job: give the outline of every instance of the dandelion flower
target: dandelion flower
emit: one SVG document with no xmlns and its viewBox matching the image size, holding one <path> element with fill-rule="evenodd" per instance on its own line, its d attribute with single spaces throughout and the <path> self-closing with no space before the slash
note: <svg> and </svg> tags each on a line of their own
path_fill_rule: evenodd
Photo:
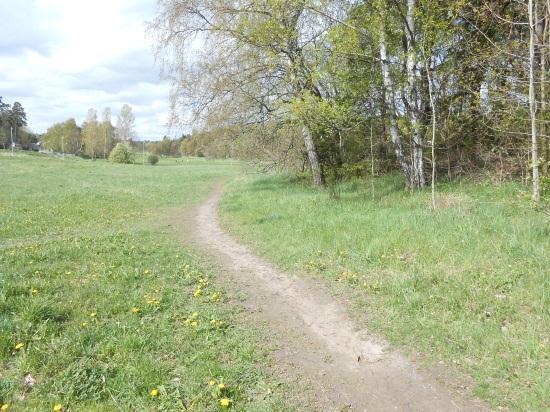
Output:
<svg viewBox="0 0 550 412">
<path fill-rule="evenodd" d="M 196 288 L 198 289 L 194 292 L 193 296 L 195 297 L 198 297 L 202 295 L 202 290 L 199 288 Z"/>
<path fill-rule="evenodd" d="M 22 349 L 24 346 L 24 344 L 22 343 L 18 343 L 15 345 L 15 349 L 18 350 Z"/>
<path fill-rule="evenodd" d="M 84 327 L 86 327 L 88 324 L 88 322 L 82 322 L 81 326 Z"/>
<path fill-rule="evenodd" d="M 210 380 L 208 383 L 209 386 L 214 386 L 216 384 L 216 380 Z"/>
<path fill-rule="evenodd" d="M 97 316 L 97 313 L 95 312 L 91 312 L 89 316 L 93 318 Z"/>
<path fill-rule="evenodd" d="M 34 295 L 38 293 L 38 290 L 35 288 L 34 287 L 31 291 L 31 295 L 32 294 Z"/>
<path fill-rule="evenodd" d="M 8 411 L 9 409 L 9 404 L 5 403 L 7 404 L 3 404 L 0 408 L 1 411 Z"/>
<path fill-rule="evenodd" d="M 138 314 L 140 312 L 140 308 L 136 307 L 133 307 L 131 310 L 133 314 Z"/>
<path fill-rule="evenodd" d="M 215 325 L 216 324 L 216 320 L 214 319 L 213 318 L 210 322 L 210 324 Z"/>
<path fill-rule="evenodd" d="M 151 270 L 147 269 L 145 270 L 144 271 L 145 276 L 146 275 L 150 273 L 150 271 Z"/>
<path fill-rule="evenodd" d="M 56 404 L 55 406 L 54 404 L 53 411 L 55 412 L 59 412 L 63 410 L 63 408 L 62 404 Z"/>
<path fill-rule="evenodd" d="M 220 400 L 220 405 L 223 407 L 228 407 L 230 405 L 231 401 L 231 400 L 227 398 L 223 398 L 221 399 Z"/>
<path fill-rule="evenodd" d="M 220 383 L 219 382 L 218 387 L 220 390 L 224 390 L 225 389 L 225 385 L 224 383 Z"/>
<path fill-rule="evenodd" d="M 198 323 L 197 321 L 193 321 L 189 324 L 193 327 L 197 327 Z"/>
<path fill-rule="evenodd" d="M 159 393 L 158 389 L 155 388 L 150 391 L 150 395 L 153 397 L 157 397 L 159 394 Z"/>
</svg>

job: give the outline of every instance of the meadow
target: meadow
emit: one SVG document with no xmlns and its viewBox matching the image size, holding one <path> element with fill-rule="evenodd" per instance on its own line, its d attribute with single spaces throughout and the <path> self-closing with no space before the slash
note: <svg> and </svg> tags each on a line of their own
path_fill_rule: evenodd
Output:
<svg viewBox="0 0 550 412">
<path fill-rule="evenodd" d="M 238 164 L 226 161 L 162 159 L 158 166 L 120 165 L 74 158 L 59 159 L 36 155 L 0 153 L 0 376 L 0 404 L 3 410 L 111 411 L 118 410 L 198 411 L 239 410 L 266 411 L 292 409 L 285 386 L 265 372 L 268 368 L 267 347 L 261 344 L 262 332 L 246 322 L 232 291 L 225 289 L 216 274 L 203 269 L 199 260 L 182 247 L 176 236 L 161 223 L 174 209 L 194 205 L 208 194 L 214 181 L 227 179 L 241 172 Z"/>
<path fill-rule="evenodd" d="M 544 410 L 550 406 L 549 315 L 550 251 L 550 224 L 547 212 L 535 209 L 530 200 L 529 190 L 513 182 L 497 186 L 488 182 L 461 181 L 440 186 L 438 211 L 430 210 L 430 192 L 406 192 L 401 176 L 391 175 L 375 179 L 373 194 L 370 181 L 343 182 L 333 193 L 313 189 L 305 182 L 290 175 L 279 174 L 270 176 L 251 175 L 233 182 L 220 205 L 226 228 L 261 254 L 289 271 L 324 278 L 335 286 L 335 293 L 343 293 L 354 301 L 353 310 L 356 320 L 365 322 L 369 330 L 381 334 L 393 344 L 412 353 L 421 353 L 424 361 L 473 377 L 474 394 L 487 401 L 493 406 L 525 411 Z"/>
</svg>

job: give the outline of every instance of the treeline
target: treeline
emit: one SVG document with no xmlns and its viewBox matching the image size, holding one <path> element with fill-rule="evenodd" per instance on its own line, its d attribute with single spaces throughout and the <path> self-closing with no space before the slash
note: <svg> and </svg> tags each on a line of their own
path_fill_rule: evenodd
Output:
<svg viewBox="0 0 550 412">
<path fill-rule="evenodd" d="M 32 132 L 27 127 L 27 119 L 25 110 L 19 101 L 12 104 L 4 102 L 2 96 L 0 96 L 0 148 L 7 149 L 13 145 L 25 148 L 30 148 L 30 146 L 38 141 L 38 136 Z"/>
<path fill-rule="evenodd" d="M 322 186 L 328 178 L 337 177 L 354 165 L 367 162 L 394 167 L 402 172 L 409 187 L 421 188 L 438 178 L 452 179 L 463 174 L 488 171 L 504 178 L 520 178 L 533 183 L 533 197 L 538 200 L 540 194 L 539 175 L 548 176 L 550 151 L 546 125 L 550 120 L 548 109 L 548 65 L 550 46 L 550 4 L 545 0 L 501 1 L 497 0 L 449 1 L 438 0 L 358 1 L 277 0 L 273 1 L 186 0 L 177 2 L 160 1 L 160 12 L 149 29 L 157 36 L 159 52 L 165 52 L 169 63 L 165 70 L 173 81 L 172 103 L 174 119 L 185 118 L 190 112 L 203 131 L 181 146 L 188 152 L 226 154 L 232 151 L 216 138 L 228 142 L 244 136 L 251 141 L 255 133 L 261 141 L 289 138 L 287 131 L 294 131 L 287 144 L 272 144 L 285 152 L 285 147 L 296 148 L 307 162 L 315 184 Z M 199 52 L 196 46 L 196 38 L 205 43 Z"/>
<path fill-rule="evenodd" d="M 112 125 L 110 108 L 105 108 L 102 113 L 100 121 L 98 118 L 97 109 L 89 109 L 85 120 L 81 126 L 77 125 L 76 121 L 72 118 L 60 123 L 56 123 L 49 128 L 42 138 L 42 144 L 44 148 L 55 152 L 71 154 L 92 158 L 108 158 L 113 148 L 120 142 L 129 144 L 135 135 L 135 118 L 130 105 L 124 104 L 121 109 L 117 119 L 116 127 Z"/>
</svg>

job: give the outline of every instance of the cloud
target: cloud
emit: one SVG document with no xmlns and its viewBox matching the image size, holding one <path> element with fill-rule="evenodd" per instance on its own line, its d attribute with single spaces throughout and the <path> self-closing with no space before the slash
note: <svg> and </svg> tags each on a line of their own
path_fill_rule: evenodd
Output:
<svg viewBox="0 0 550 412">
<path fill-rule="evenodd" d="M 0 13 L 3 23 L 7 22 L 0 37 L 0 94 L 6 102 L 20 101 L 26 110 L 30 127 L 37 132 L 43 132 L 54 123 L 73 117 L 80 123 L 84 120 L 88 108 L 94 107 L 100 112 L 106 107 L 110 107 L 113 113 L 113 123 L 121 106 L 126 103 L 132 106 L 136 115 L 136 130 L 140 138 L 159 138 L 167 132 L 166 124 L 169 118 L 168 85 L 160 80 L 151 50 L 151 45 L 145 38 L 145 22 L 154 19 L 155 6 L 153 0 L 98 0 L 91 2 L 68 0 L 25 0 L 18 2 L 0 0 Z"/>
</svg>

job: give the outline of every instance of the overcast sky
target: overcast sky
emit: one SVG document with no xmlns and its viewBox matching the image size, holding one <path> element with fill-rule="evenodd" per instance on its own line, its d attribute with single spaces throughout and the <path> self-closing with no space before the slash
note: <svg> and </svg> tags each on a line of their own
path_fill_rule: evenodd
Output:
<svg viewBox="0 0 550 412">
<path fill-rule="evenodd" d="M 112 122 L 116 125 L 116 116 L 124 102 L 132 106 L 136 117 L 136 131 L 140 138 L 159 138 L 168 132 L 166 125 L 169 113 L 168 98 L 168 85 L 160 80 L 151 50 L 151 44 L 145 35 L 145 22 L 155 18 L 156 0 L 0 0 L 0 95 L 7 104 L 19 100 L 26 111 L 30 128 L 36 132 L 43 132 L 54 123 L 73 117 L 80 124 L 84 119 L 89 108 L 96 108 L 100 117 L 103 108 L 110 107 L 112 111 Z"/>
</svg>

